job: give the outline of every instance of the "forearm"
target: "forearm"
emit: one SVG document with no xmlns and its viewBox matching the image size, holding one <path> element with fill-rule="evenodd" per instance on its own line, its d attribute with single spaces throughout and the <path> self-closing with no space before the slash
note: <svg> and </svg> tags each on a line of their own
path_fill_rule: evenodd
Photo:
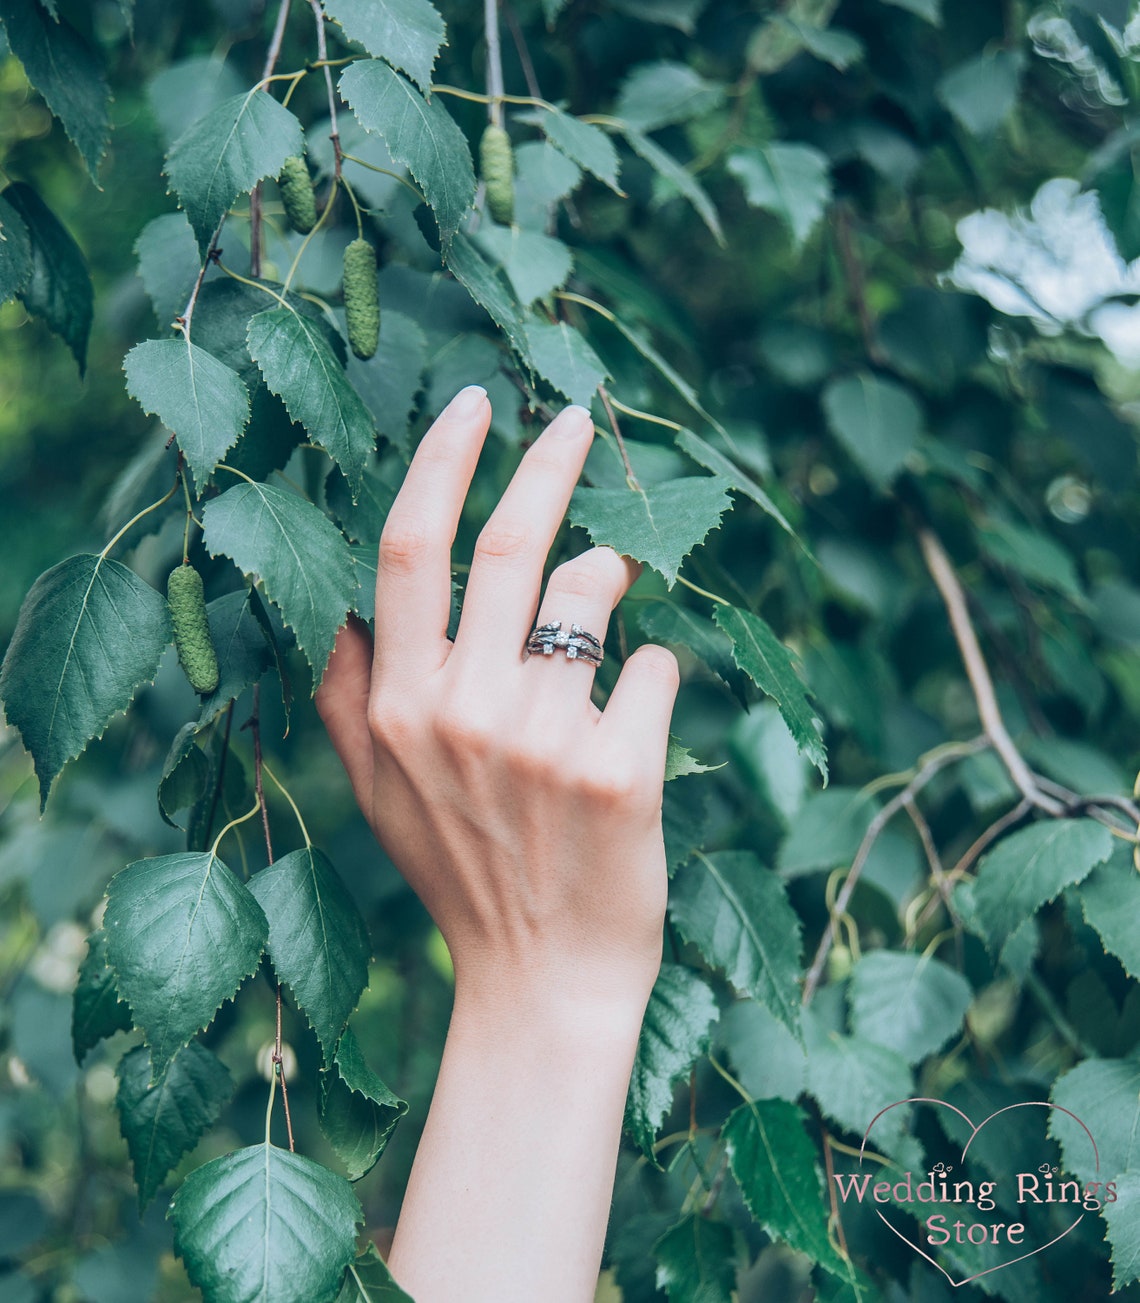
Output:
<svg viewBox="0 0 1140 1303">
<path fill-rule="evenodd" d="M 582 1004 L 568 987 L 554 993 L 520 980 L 513 993 L 506 982 L 498 992 L 459 988 L 436 1090 L 411 1175 L 390 1258 L 393 1275 L 418 1303 L 509 1303 L 541 1299 L 546 1303 L 589 1303 L 593 1298 L 611 1201 L 624 1106 L 647 990 Z"/>
</svg>

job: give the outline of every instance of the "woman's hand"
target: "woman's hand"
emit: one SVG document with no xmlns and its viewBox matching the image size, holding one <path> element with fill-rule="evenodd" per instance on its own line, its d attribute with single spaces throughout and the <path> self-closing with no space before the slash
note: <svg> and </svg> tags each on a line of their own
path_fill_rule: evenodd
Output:
<svg viewBox="0 0 1140 1303">
<path fill-rule="evenodd" d="M 610 613 L 636 577 L 638 566 L 606 548 L 594 548 L 555 569 L 539 604 L 543 567 L 594 435 L 592 421 L 583 408 L 566 408 L 530 447 L 478 539 L 454 646 L 446 637 L 450 600 L 450 551 L 491 414 L 484 390 L 463 389 L 424 436 L 386 522 L 379 549 L 375 649 L 359 621 L 342 631 L 316 702 L 367 819 L 386 851 L 428 908 L 453 954 L 458 990 L 519 981 L 573 985 L 577 997 L 618 992 L 643 1006 L 659 965 L 666 882 L 660 811 L 669 718 L 677 687 L 677 664 L 669 651 L 649 645 L 629 658 L 603 712 L 589 700 L 594 669 L 586 659 L 524 654 L 526 639 L 536 622 L 577 623 L 603 641 Z"/>
</svg>

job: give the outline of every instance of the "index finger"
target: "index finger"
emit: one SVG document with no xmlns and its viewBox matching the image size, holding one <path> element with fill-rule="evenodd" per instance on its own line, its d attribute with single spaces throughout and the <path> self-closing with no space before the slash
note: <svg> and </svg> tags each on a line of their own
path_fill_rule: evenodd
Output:
<svg viewBox="0 0 1140 1303">
<path fill-rule="evenodd" d="M 440 667 L 450 650 L 446 635 L 450 606 L 450 556 L 466 495 L 490 422 L 490 407 L 485 390 L 475 384 L 459 391 L 425 434 L 414 455 L 403 484 L 389 512 L 380 540 L 376 583 L 375 666 L 378 673 L 389 678 L 411 669 L 417 678 Z"/>
</svg>

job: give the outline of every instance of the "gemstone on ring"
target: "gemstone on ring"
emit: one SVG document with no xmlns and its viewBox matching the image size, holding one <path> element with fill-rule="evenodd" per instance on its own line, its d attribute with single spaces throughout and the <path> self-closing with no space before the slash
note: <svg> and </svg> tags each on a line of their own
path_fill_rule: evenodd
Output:
<svg viewBox="0 0 1140 1303">
<path fill-rule="evenodd" d="M 567 660 L 583 659 L 595 667 L 602 663 L 604 653 L 600 640 L 577 624 L 572 624 L 569 631 L 563 630 L 561 622 L 553 621 L 536 627 L 527 639 L 526 650 L 533 654 L 552 655 L 556 649 L 564 650 Z"/>
</svg>

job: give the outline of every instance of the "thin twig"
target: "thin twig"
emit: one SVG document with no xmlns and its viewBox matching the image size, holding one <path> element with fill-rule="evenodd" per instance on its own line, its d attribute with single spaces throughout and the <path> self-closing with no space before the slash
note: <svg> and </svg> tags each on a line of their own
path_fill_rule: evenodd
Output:
<svg viewBox="0 0 1140 1303">
<path fill-rule="evenodd" d="M 869 824 L 833 906 L 829 912 L 829 920 L 806 978 L 802 997 L 804 1006 L 810 1002 L 820 981 L 829 952 L 835 940 L 837 919 L 845 913 L 875 842 L 892 817 L 919 793 L 942 768 L 966 756 L 984 749 L 988 744 L 987 737 L 981 736 L 970 741 L 940 748 L 926 757 L 909 783 L 879 810 Z"/>
<path fill-rule="evenodd" d="M 641 491 L 641 487 L 634 472 L 609 395 L 604 384 L 599 384 L 597 390 L 610 423 L 612 432 L 625 469 L 627 482 L 630 488 L 636 491 Z"/>
<path fill-rule="evenodd" d="M 334 173 L 336 181 L 340 181 L 342 173 L 342 156 L 338 126 L 337 101 L 330 68 L 327 59 L 327 42 L 324 16 L 319 0 L 309 0 L 315 17 L 319 60 L 322 62 L 326 86 L 331 128 L 330 135 L 334 152 Z"/>
<path fill-rule="evenodd" d="M 503 116 L 502 105 L 505 92 L 503 74 L 498 15 L 498 0 L 484 0 L 484 15 L 487 52 L 487 91 L 490 101 L 488 107 L 489 120 L 493 125 L 501 127 Z"/>
<path fill-rule="evenodd" d="M 953 926 L 955 941 L 955 956 L 960 970 L 964 959 L 962 927 L 961 921 L 952 903 L 952 887 L 948 880 L 929 824 L 917 804 L 911 797 L 904 802 L 904 807 L 919 836 L 931 874 Z"/>
<path fill-rule="evenodd" d="M 939 539 L 926 526 L 918 529 L 918 540 L 927 566 L 944 602 L 973 693 L 986 737 L 1005 765 L 1016 787 L 1034 806 L 1055 817 L 1065 811 L 1062 803 L 1043 792 L 1014 743 L 1003 721 L 997 701 L 993 683 L 969 615 L 964 590 Z"/>
<path fill-rule="evenodd" d="M 537 99 L 542 99 L 542 93 L 526 41 L 512 6 L 507 0 L 503 0 L 502 9 L 510 30 L 530 95 Z"/>
<path fill-rule="evenodd" d="M 826 1181 L 831 1209 L 830 1221 L 835 1227 L 836 1238 L 844 1258 L 850 1261 L 850 1257 L 837 1198 L 834 1166 L 831 1148 L 831 1139 L 817 1107 L 816 1112 L 820 1127 L 826 1172 Z"/>
<path fill-rule="evenodd" d="M 835 225 L 838 248 L 844 268 L 850 300 L 856 314 L 865 351 L 871 361 L 877 363 L 881 361 L 881 353 L 876 339 L 874 324 L 866 293 L 865 280 L 862 263 L 855 248 L 850 211 L 847 205 L 840 203 L 835 209 Z"/>
<path fill-rule="evenodd" d="M 193 314 L 207 269 L 212 261 L 216 261 L 221 252 L 218 246 L 218 241 L 228 214 L 223 212 L 211 237 L 206 256 L 199 271 L 185 308 L 180 316 L 175 319 L 175 324 L 189 342 Z"/>
<path fill-rule="evenodd" d="M 261 227 L 262 221 L 261 198 L 261 182 L 254 187 L 250 197 L 250 274 L 255 277 L 261 276 Z M 262 81 L 266 81 L 274 72 L 281 50 L 292 0 L 281 0 L 274 29 L 263 68 Z"/>
</svg>

